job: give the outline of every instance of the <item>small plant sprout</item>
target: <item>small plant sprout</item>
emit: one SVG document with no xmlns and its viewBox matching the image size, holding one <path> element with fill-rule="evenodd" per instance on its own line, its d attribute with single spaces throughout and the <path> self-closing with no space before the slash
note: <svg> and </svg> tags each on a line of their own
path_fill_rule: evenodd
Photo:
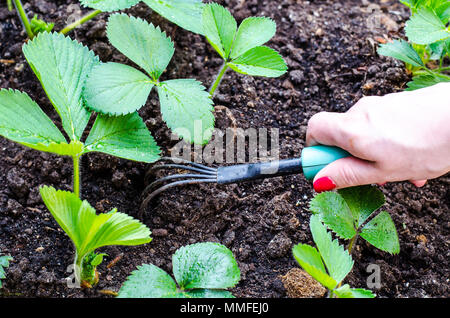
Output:
<svg viewBox="0 0 450 318">
<path fill-rule="evenodd" d="M 5 255 L 1 256 L 0 257 L 0 288 L 2 288 L 2 280 L 6 278 L 6 274 L 5 269 L 9 267 L 9 262 L 13 260 L 13 258 L 9 256 Z"/>
<path fill-rule="evenodd" d="M 224 290 L 233 287 L 240 281 L 240 271 L 231 251 L 223 245 L 216 243 L 207 242 L 189 245 L 178 249 L 173 256 L 172 260 L 173 272 L 176 282 L 163 270 L 154 265 L 150 265 L 146 264 L 141 266 L 129 276 L 119 291 L 118 297 L 123 298 L 231 298 L 235 297 L 229 291 Z"/>
<path fill-rule="evenodd" d="M 294 257 L 303 269 L 317 281 L 329 290 L 329 297 L 346 298 L 373 298 L 375 297 L 370 290 L 350 288 L 348 284 L 341 286 L 342 282 L 352 269 L 354 263 L 350 255 L 338 241 L 337 239 L 333 240 L 325 225 L 323 225 L 318 215 L 312 215 L 310 219 L 310 227 L 315 244 L 318 248 L 305 244 L 299 244 L 293 247 L 293 253 Z"/>
<path fill-rule="evenodd" d="M 127 65 L 112 62 L 104 63 L 94 67 L 86 82 L 84 93 L 87 107 L 100 113 L 115 116 L 133 113 L 145 104 L 153 87 L 157 88 L 161 108 L 162 118 L 170 129 L 187 141 L 202 144 L 207 143 L 211 137 L 214 124 L 212 101 L 200 82 L 193 79 L 180 79 L 160 81 L 160 77 L 171 60 L 174 53 L 174 46 L 172 41 L 159 29 L 143 20 L 123 14 L 115 14 L 110 16 L 107 28 L 107 33 L 110 43 L 143 69 L 147 74 Z"/>
<path fill-rule="evenodd" d="M 340 238 L 350 240 L 348 248 L 350 254 L 359 235 L 369 243 L 381 250 L 394 254 L 399 254 L 400 248 L 398 237 L 395 225 L 388 212 L 383 211 L 372 217 L 375 211 L 379 209 L 385 202 L 384 194 L 374 186 L 360 186 L 348 188 L 338 190 L 338 192 L 324 192 L 315 196 L 310 203 L 310 209 L 313 213 L 318 215 L 325 224 L 329 228 Z"/>
<path fill-rule="evenodd" d="M 238 29 L 237 22 L 228 10 L 221 6 L 215 3 L 205 5 L 202 16 L 203 32 L 208 41 L 223 59 L 224 63 L 209 91 L 213 97 L 226 71 L 230 68 L 239 73 L 253 76 L 274 77 L 278 77 L 282 75 L 288 70 L 285 62 L 278 52 L 266 46 L 261 46 L 267 42 L 275 35 L 276 29 L 276 25 L 274 21 L 269 18 L 263 17 L 250 17 L 243 20 Z"/>
<path fill-rule="evenodd" d="M 95 209 L 86 201 L 82 201 L 74 193 L 70 192 L 57 190 L 51 187 L 44 186 L 40 188 L 40 193 L 45 204 L 56 221 L 73 242 L 76 251 L 74 263 L 74 270 L 76 281 L 84 286 L 89 287 L 96 284 L 98 280 L 97 266 L 102 262 L 104 254 L 98 254 L 94 251 L 101 247 L 115 245 L 122 245 L 131 246 L 149 243 L 151 240 L 150 236 L 151 232 L 145 225 L 125 214 L 118 212 L 116 208 L 110 212 L 97 215 Z"/>
<path fill-rule="evenodd" d="M 135 111 L 127 115 L 113 117 L 98 114 L 86 140 L 82 143 L 81 138 L 92 114 L 84 105 L 81 95 L 83 86 L 87 75 L 93 66 L 99 64 L 98 58 L 87 48 L 75 41 L 56 33 L 40 33 L 37 37 L 23 46 L 23 51 L 28 62 L 40 81 L 47 95 L 62 121 L 62 128 L 69 138 L 69 142 L 52 121 L 26 93 L 5 89 L 0 90 L 0 135 L 6 138 L 36 150 L 53 153 L 63 156 L 70 156 L 73 160 L 73 192 L 80 197 L 80 159 L 82 155 L 91 152 L 100 152 L 126 159 L 150 163 L 159 159 L 160 150 L 140 116 Z"/>
<path fill-rule="evenodd" d="M 408 6 L 411 10 L 412 14 L 411 18 L 407 21 L 405 29 L 409 42 L 401 39 L 380 46 L 377 52 L 381 55 L 392 57 L 405 62 L 407 70 L 411 72 L 413 76 L 412 81 L 407 84 L 407 90 L 413 90 L 433 85 L 440 82 L 450 82 L 449 67 L 444 65 L 445 58 L 450 56 L 450 30 L 448 24 L 450 17 L 450 2 L 447 0 L 407 0 L 401 2 Z"/>
</svg>

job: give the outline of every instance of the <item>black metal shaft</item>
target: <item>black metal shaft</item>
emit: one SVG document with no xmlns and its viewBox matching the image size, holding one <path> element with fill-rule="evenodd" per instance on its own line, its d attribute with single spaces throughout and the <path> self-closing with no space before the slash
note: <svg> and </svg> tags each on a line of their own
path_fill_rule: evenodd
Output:
<svg viewBox="0 0 450 318">
<path fill-rule="evenodd" d="M 294 159 L 288 159 L 277 161 L 257 163 L 237 165 L 218 168 L 217 175 L 217 184 L 227 184 L 266 178 L 288 175 L 302 173 L 302 169 L 301 158 L 296 158 Z"/>
</svg>

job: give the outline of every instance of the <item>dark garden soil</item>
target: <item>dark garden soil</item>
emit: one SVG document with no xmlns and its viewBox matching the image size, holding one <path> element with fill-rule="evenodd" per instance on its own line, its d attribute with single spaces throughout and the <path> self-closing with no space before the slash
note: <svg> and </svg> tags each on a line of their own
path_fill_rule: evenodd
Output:
<svg viewBox="0 0 450 318">
<path fill-rule="evenodd" d="M 221 242 L 230 248 L 237 258 L 242 274 L 242 281 L 232 291 L 237 297 L 288 297 L 281 277 L 297 265 L 291 254 L 291 247 L 298 242 L 312 244 L 308 223 L 309 218 L 308 203 L 314 194 L 311 184 L 300 175 L 231 186 L 192 186 L 168 191 L 150 204 L 142 221 L 152 229 L 154 240 L 149 244 L 137 247 L 110 247 L 101 249 L 109 255 L 99 268 L 101 279 L 98 287 L 88 290 L 69 289 L 65 286 L 66 268 L 73 260 L 72 244 L 50 215 L 39 197 L 38 186 L 45 184 L 71 191 L 71 161 L 67 159 L 26 149 L 0 137 L 0 251 L 14 257 L 2 290 L 5 296 L 44 297 L 101 297 L 104 289 L 117 291 L 131 271 L 143 263 L 152 263 L 170 272 L 172 254 L 179 247 L 201 241 Z M 409 79 L 401 63 L 377 56 L 375 50 L 378 43 L 384 39 L 398 37 L 408 16 L 406 9 L 395 1 L 375 1 L 225 0 L 220 2 L 232 11 L 238 22 L 251 15 L 267 15 L 277 22 L 278 32 L 268 45 L 281 52 L 289 66 L 288 74 L 276 79 L 253 78 L 228 72 L 214 103 L 229 107 L 240 128 L 280 128 L 281 158 L 298 157 L 303 147 L 308 119 L 319 111 L 345 111 L 364 95 L 380 95 L 401 90 Z M 450 179 L 448 175 L 429 182 L 425 187 L 418 189 L 408 183 L 389 184 L 381 188 L 388 197 L 385 209 L 391 213 L 399 233 L 401 252 L 396 256 L 375 250 L 360 239 L 354 253 L 355 267 L 346 281 L 354 287 L 366 287 L 368 264 L 378 264 L 381 268 L 381 289 L 374 291 L 381 297 L 449 297 L 449 227 Z M 137 218 L 147 165 L 90 153 L 82 161 L 82 196 L 103 213 L 115 207 Z M 176 45 L 176 53 L 163 78 L 168 79 L 194 77 L 209 86 L 222 61 L 202 37 L 177 28 L 141 4 L 127 12 L 159 25 L 171 35 Z M 16 14 L 8 12 L 2 0 L 0 15 L 0 87 L 18 89 L 26 92 L 56 120 L 56 115 L 37 79 L 25 61 L 21 49 L 25 37 Z M 107 14 L 103 14 L 69 35 L 92 49 L 102 60 L 129 63 L 126 58 L 110 46 L 105 35 Z M 75 0 L 53 1 L 31 0 L 25 5 L 30 15 L 36 13 L 47 20 L 56 21 L 56 29 L 63 27 L 68 17 L 80 8 Z M 157 97 L 154 93 L 140 113 L 163 150 L 174 146 L 177 141 L 170 141 L 170 133 L 161 119 Z M 226 129 L 230 121 L 218 113 L 217 128 Z M 121 258 L 116 265 L 108 269 L 106 264 L 117 257 Z"/>
</svg>

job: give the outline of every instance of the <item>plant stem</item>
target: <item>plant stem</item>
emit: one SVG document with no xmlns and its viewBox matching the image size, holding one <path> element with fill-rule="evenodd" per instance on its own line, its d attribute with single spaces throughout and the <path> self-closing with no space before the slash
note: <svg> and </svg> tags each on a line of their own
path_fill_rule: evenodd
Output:
<svg viewBox="0 0 450 318">
<path fill-rule="evenodd" d="M 73 159 L 73 191 L 78 198 L 82 198 L 80 196 L 80 156 L 78 155 L 72 157 Z"/>
<path fill-rule="evenodd" d="M 33 39 L 34 35 L 33 31 L 32 31 L 30 23 L 27 15 L 24 9 L 20 0 L 14 0 L 14 4 L 17 11 L 20 19 L 25 30 L 27 34 L 30 39 Z"/>
<path fill-rule="evenodd" d="M 357 234 L 350 240 L 347 250 L 348 248 L 348 252 L 351 256 L 352 253 L 352 249 L 357 239 L 358 235 Z"/>
<path fill-rule="evenodd" d="M 73 30 L 77 27 L 86 22 L 92 19 L 101 13 L 103 12 L 100 10 L 95 10 L 93 11 L 92 11 L 73 23 L 72 23 L 68 25 L 62 30 L 59 32 L 65 35 Z"/>
<path fill-rule="evenodd" d="M 215 92 L 222 80 L 224 75 L 228 69 L 229 67 L 226 61 L 225 61 L 220 70 L 214 82 L 209 91 L 210 96 L 213 97 L 214 97 Z"/>
<path fill-rule="evenodd" d="M 13 9 L 13 7 L 12 0 L 7 0 L 7 6 L 9 11 L 12 11 Z"/>
</svg>

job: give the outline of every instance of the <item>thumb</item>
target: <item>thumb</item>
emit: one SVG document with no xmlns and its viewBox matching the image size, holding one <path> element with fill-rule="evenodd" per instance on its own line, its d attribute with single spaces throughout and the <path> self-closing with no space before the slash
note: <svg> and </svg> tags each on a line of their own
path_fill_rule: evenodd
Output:
<svg viewBox="0 0 450 318">
<path fill-rule="evenodd" d="M 384 182 L 383 175 L 374 164 L 375 163 L 352 157 L 347 157 L 334 161 L 318 172 L 314 179 L 313 185 L 316 192 L 330 191 L 336 188 L 342 188 L 361 185 Z"/>
</svg>

